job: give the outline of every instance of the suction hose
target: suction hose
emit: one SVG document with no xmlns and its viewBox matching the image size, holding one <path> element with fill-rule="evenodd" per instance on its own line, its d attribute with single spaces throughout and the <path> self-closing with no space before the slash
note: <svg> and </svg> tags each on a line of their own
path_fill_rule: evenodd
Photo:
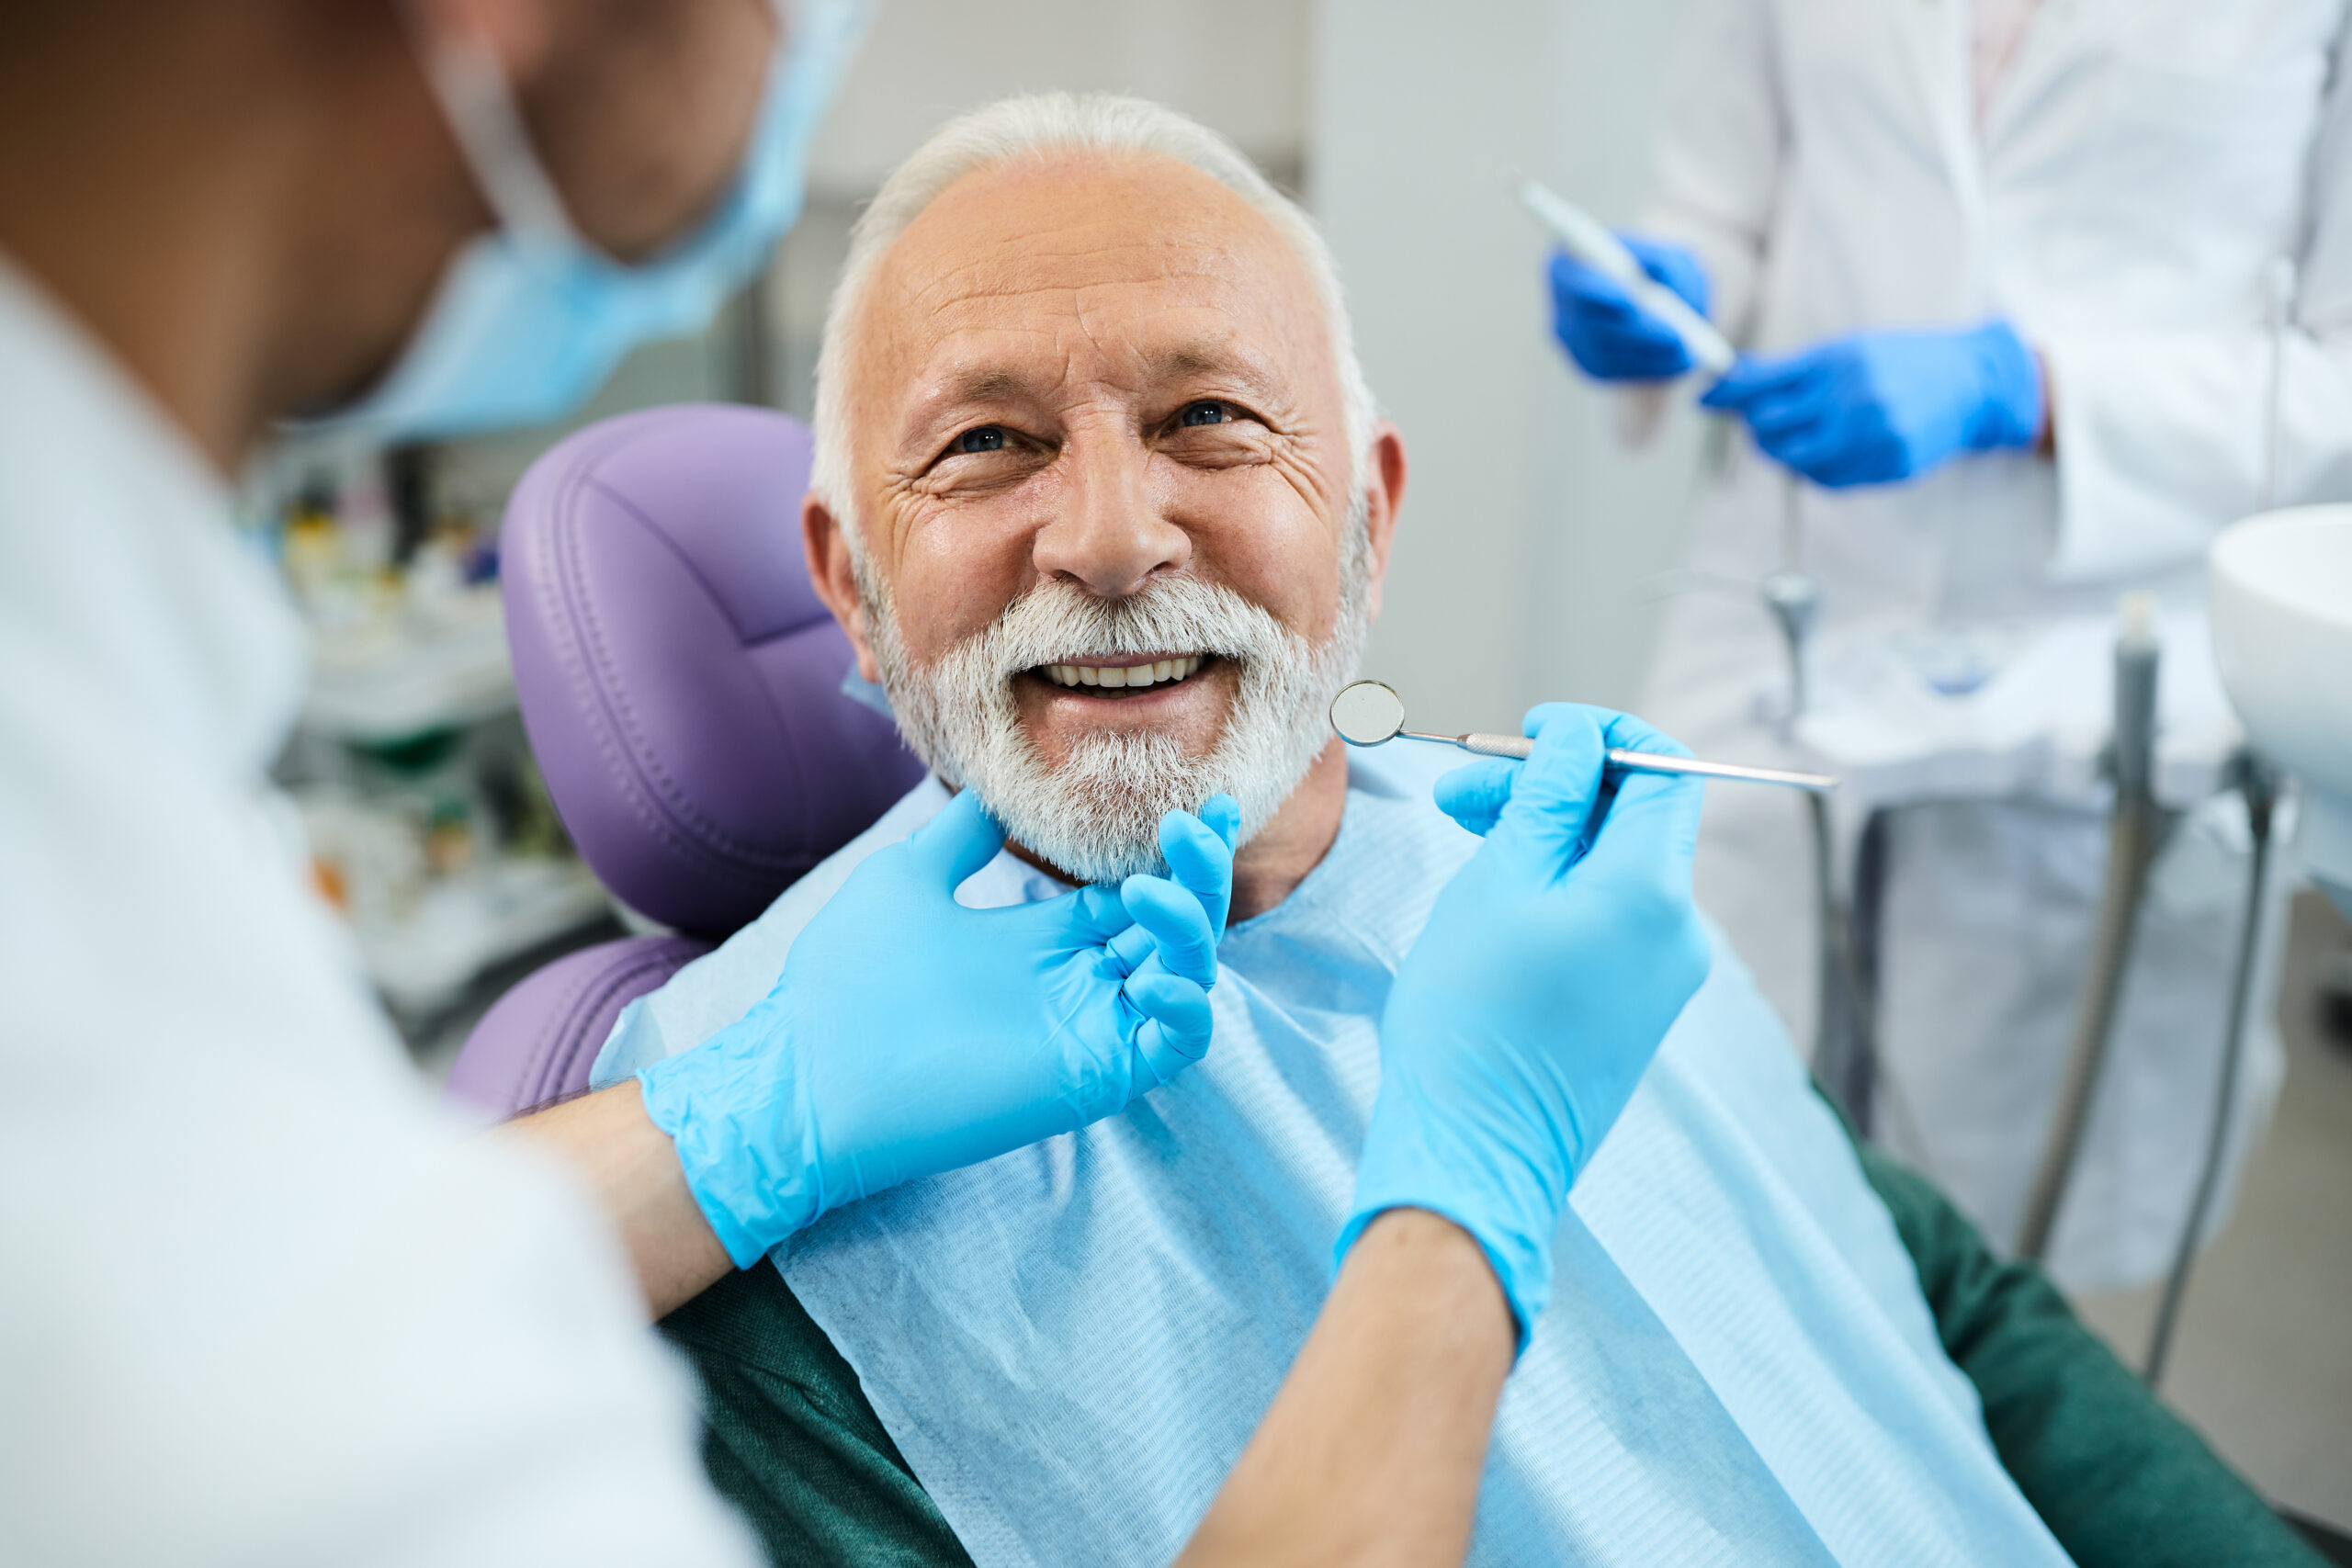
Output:
<svg viewBox="0 0 2352 1568">
<path fill-rule="evenodd" d="M 2252 843 L 2246 894 L 2232 982 L 2220 1073 L 2202 1168 L 2162 1298 L 2143 1370 L 2143 1379 L 2152 1389 L 2161 1382 L 2182 1301 L 2218 1185 L 2234 1109 L 2265 905 L 2274 814 L 2280 788 L 2279 774 L 2253 752 L 2241 752 L 2234 761 L 2235 783 L 2245 799 Z"/>
<path fill-rule="evenodd" d="M 2085 998 L 2069 1053 L 2066 1077 L 2034 1184 L 2018 1248 L 2018 1256 L 2039 1262 L 2045 1255 L 2075 1164 L 2110 1043 L 2140 909 L 2161 825 L 2153 783 L 2159 648 L 2151 597 L 2136 593 L 2125 596 L 2115 649 L 2114 723 L 2111 748 L 2114 797 L 2106 881 Z"/>
<path fill-rule="evenodd" d="M 2233 760 L 2233 781 L 2245 804 L 2252 843 L 2246 897 L 2229 1000 L 2221 1072 L 2202 1168 L 2163 1296 L 2143 1369 L 2143 1379 L 2152 1389 L 2159 1383 L 2166 1362 L 2179 1309 L 2219 1179 L 2234 1107 L 2266 894 L 2274 812 L 2281 787 L 2281 774 L 2257 754 L 2246 750 Z M 2294 260 L 2283 256 L 2273 260 L 2267 277 L 2269 299 L 2269 365 L 2258 513 L 2272 511 L 2279 503 L 2283 394 L 2288 335 L 2291 328 L 2298 279 Z"/>
</svg>

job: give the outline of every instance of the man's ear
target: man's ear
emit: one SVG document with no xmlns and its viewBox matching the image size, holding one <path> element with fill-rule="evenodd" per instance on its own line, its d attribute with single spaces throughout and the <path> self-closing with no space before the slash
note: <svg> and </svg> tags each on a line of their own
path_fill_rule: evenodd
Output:
<svg viewBox="0 0 2352 1568">
<path fill-rule="evenodd" d="M 1383 589 L 1408 476 L 1408 463 L 1401 434 L 1393 423 L 1384 420 L 1377 425 L 1367 459 L 1364 478 L 1371 565 L 1367 606 L 1370 618 L 1376 620 L 1383 605 Z"/>
<path fill-rule="evenodd" d="M 812 588 L 843 628 L 855 652 L 859 674 L 868 682 L 879 682 L 880 671 L 872 649 L 863 601 L 858 592 L 850 541 L 842 522 L 813 491 L 803 500 L 802 512 L 805 553 Z"/>
</svg>

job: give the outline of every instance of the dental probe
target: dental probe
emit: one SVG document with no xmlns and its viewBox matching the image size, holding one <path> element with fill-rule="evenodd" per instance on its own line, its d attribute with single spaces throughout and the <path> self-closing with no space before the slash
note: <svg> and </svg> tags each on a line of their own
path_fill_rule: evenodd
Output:
<svg viewBox="0 0 2352 1568">
<path fill-rule="evenodd" d="M 1580 209 L 1533 180 L 1524 180 L 1518 188 L 1521 203 L 1572 257 L 1605 276 L 1626 291 L 1638 308 L 1674 330 L 1698 366 L 1719 378 L 1732 368 L 1738 355 L 1733 345 L 1705 317 L 1690 308 L 1678 293 L 1650 276 L 1632 252 L 1607 228 Z"/>
<path fill-rule="evenodd" d="M 1533 740 L 1520 737 L 1477 732 L 1449 736 L 1405 730 L 1405 706 L 1399 694 L 1383 682 L 1363 680 L 1343 689 L 1334 700 L 1329 714 L 1334 730 L 1351 746 L 1370 747 L 1402 739 L 1450 745 L 1481 755 L 1524 760 L 1532 754 Z M 1606 765 L 1620 771 L 1690 776 L 1777 785 L 1826 793 L 1837 788 L 1838 780 L 1829 775 L 1711 761 L 1611 747 L 1605 753 Z"/>
</svg>

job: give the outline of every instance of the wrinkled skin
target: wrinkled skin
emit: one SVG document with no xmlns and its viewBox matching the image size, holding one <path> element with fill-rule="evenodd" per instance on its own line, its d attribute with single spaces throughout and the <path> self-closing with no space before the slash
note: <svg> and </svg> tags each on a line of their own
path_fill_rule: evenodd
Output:
<svg viewBox="0 0 2352 1568">
<path fill-rule="evenodd" d="M 1235 590 L 1313 642 L 1329 637 L 1340 605 L 1341 535 L 1352 499 L 1342 396 L 1322 312 L 1307 271 L 1268 220 L 1209 176 L 1162 156 L 1076 154 L 976 170 L 944 191 L 884 255 L 849 346 L 847 399 L 856 520 L 876 579 L 891 594 L 906 654 L 919 667 L 985 626 L 1039 581 L 1058 577 L 1110 599 L 1132 593 L 1159 574 L 1190 573 Z M 1213 665 L 1191 679 L 1122 698 L 1057 687 L 1035 673 L 1015 677 L 1021 722 L 1050 766 L 1089 730 L 1152 728 L 1204 754 L 1220 734 L 1237 689 L 1236 671 Z M 1270 908 L 1319 858 L 1336 834 L 1346 784 L 1337 740 L 1236 863 L 1236 919 Z M 842 518 L 813 497 L 804 514 L 813 578 L 851 636 L 866 676 L 879 675 Z M 1381 425 L 1364 474 L 1375 610 L 1406 471 L 1401 439 Z"/>
</svg>

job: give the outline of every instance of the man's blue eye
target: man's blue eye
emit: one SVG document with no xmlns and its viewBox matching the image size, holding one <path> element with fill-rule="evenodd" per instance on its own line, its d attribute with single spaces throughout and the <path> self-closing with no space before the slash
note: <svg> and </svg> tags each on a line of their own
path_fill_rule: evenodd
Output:
<svg viewBox="0 0 2352 1568">
<path fill-rule="evenodd" d="M 956 450 L 960 454 L 976 454 L 1002 450 L 1005 445 L 1005 434 L 1001 427 L 984 426 L 964 432 L 957 437 Z"/>
<path fill-rule="evenodd" d="M 1180 417 L 1180 423 L 1185 426 L 1202 426 L 1226 422 L 1228 417 L 1227 409 L 1220 401 L 1204 400 L 1195 402 L 1185 407 Z"/>
</svg>

